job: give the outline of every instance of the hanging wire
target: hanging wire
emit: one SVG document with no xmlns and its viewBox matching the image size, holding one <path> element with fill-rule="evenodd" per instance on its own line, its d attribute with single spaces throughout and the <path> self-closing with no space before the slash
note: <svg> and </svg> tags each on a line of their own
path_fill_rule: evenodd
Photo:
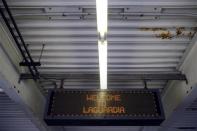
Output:
<svg viewBox="0 0 197 131">
<path fill-rule="evenodd" d="M 40 62 L 42 57 L 45 45 L 46 44 L 42 44 L 41 54 L 40 54 L 39 58 L 39 62 Z"/>
</svg>

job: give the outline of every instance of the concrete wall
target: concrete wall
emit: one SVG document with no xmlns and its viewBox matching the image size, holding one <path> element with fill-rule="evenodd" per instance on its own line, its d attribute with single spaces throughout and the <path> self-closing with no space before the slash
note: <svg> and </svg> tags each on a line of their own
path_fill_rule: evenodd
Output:
<svg viewBox="0 0 197 131">
<path fill-rule="evenodd" d="M 188 84 L 187 85 L 185 81 L 175 81 L 169 82 L 169 83 L 166 90 L 164 91 L 163 96 L 162 98 L 165 111 L 167 117 L 170 116 L 170 115 L 183 100 L 192 90 L 192 88 L 196 85 L 197 81 L 197 34 L 196 34 L 193 39 L 189 46 L 183 59 L 183 61 L 180 66 L 179 69 L 181 71 L 185 74 L 188 80 Z"/>
<path fill-rule="evenodd" d="M 5 27 L 1 22 L 0 24 L 0 86 L 8 96 L 24 108 L 24 110 L 30 118 L 36 125 L 40 130 L 45 131 L 51 131 L 51 129 L 47 127 L 43 121 L 43 113 L 45 105 L 45 98 L 38 88 L 36 84 L 33 80 L 21 81 L 19 84 L 19 81 L 20 73 L 23 69 L 17 65 L 22 59 L 16 48 L 15 49 L 14 44 L 12 38 L 9 33 L 6 29 L 6 25 Z"/>
</svg>

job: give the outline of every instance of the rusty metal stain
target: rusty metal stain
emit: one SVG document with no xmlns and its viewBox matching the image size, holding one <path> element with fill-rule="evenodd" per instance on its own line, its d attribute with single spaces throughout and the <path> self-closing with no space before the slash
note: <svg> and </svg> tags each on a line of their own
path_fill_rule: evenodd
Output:
<svg viewBox="0 0 197 131">
<path fill-rule="evenodd" d="M 191 30 L 193 30 L 189 32 L 187 36 L 191 39 L 192 39 L 197 32 L 197 27 L 192 27 Z"/>
<path fill-rule="evenodd" d="M 167 39 L 171 39 L 175 37 L 184 37 L 184 36 L 186 37 L 193 38 L 193 37 L 197 31 L 197 27 L 195 27 L 189 28 L 192 30 L 188 33 L 184 31 L 186 31 L 186 28 L 184 27 L 174 27 L 177 29 L 175 30 L 176 32 L 175 34 L 170 32 L 167 28 L 139 28 L 140 30 L 145 31 L 151 31 L 155 32 L 155 34 L 156 38 Z"/>
<path fill-rule="evenodd" d="M 140 30 L 145 31 L 166 31 L 168 29 L 166 28 L 140 28 Z"/>
<path fill-rule="evenodd" d="M 160 31 L 164 31 L 162 33 L 154 35 L 158 38 L 165 39 L 171 39 L 173 37 L 170 31 L 167 30 L 167 28 L 140 28 L 140 30 L 145 31 L 151 31 L 155 32 Z"/>
<path fill-rule="evenodd" d="M 170 39 L 174 36 L 169 32 L 171 31 L 166 31 L 168 32 L 163 32 L 159 34 L 156 34 L 157 39 L 158 38 L 165 39 Z"/>
<path fill-rule="evenodd" d="M 184 35 L 183 32 L 185 29 L 185 27 L 179 27 L 177 28 L 176 29 L 176 36 Z"/>
<path fill-rule="evenodd" d="M 193 34 L 194 35 L 191 31 L 188 33 L 188 37 L 190 38 L 193 38 Z"/>
</svg>

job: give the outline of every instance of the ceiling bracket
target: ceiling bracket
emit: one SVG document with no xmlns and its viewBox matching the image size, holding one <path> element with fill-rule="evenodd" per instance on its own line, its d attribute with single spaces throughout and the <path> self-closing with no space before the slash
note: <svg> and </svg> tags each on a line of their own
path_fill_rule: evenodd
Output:
<svg viewBox="0 0 197 131">
<path fill-rule="evenodd" d="M 147 81 L 145 80 L 143 80 L 144 84 L 144 89 L 148 89 L 147 85 Z"/>
<path fill-rule="evenodd" d="M 187 77 L 185 75 L 185 81 L 188 86 L 189 83 Z"/>
<path fill-rule="evenodd" d="M 39 62 L 27 62 L 23 61 L 18 64 L 21 66 L 41 66 L 41 63 Z"/>
<path fill-rule="evenodd" d="M 64 87 L 64 79 L 61 79 L 60 84 L 60 89 L 63 89 Z"/>
</svg>

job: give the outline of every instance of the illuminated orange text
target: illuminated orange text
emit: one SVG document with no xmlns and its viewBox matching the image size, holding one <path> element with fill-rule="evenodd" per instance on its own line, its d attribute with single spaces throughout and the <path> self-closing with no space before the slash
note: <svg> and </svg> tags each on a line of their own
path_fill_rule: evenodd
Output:
<svg viewBox="0 0 197 131">
<path fill-rule="evenodd" d="M 125 113 L 125 111 L 124 107 L 87 107 L 89 108 L 83 107 L 83 113 L 86 114 L 120 114 Z"/>
<path fill-rule="evenodd" d="M 86 95 L 86 100 L 89 101 L 95 101 L 99 100 L 112 101 L 122 101 L 120 99 L 120 95 L 103 95 L 97 94 L 99 95 Z"/>
<path fill-rule="evenodd" d="M 117 94 L 105 94 L 99 93 L 101 94 L 87 94 L 86 97 L 86 101 L 92 101 L 95 105 L 96 106 L 89 105 L 91 106 L 83 106 L 83 111 L 82 109 L 83 114 L 122 114 L 126 113 L 124 106 L 121 105 L 121 96 Z M 116 104 L 115 105 L 114 107 L 112 103 Z"/>
</svg>

